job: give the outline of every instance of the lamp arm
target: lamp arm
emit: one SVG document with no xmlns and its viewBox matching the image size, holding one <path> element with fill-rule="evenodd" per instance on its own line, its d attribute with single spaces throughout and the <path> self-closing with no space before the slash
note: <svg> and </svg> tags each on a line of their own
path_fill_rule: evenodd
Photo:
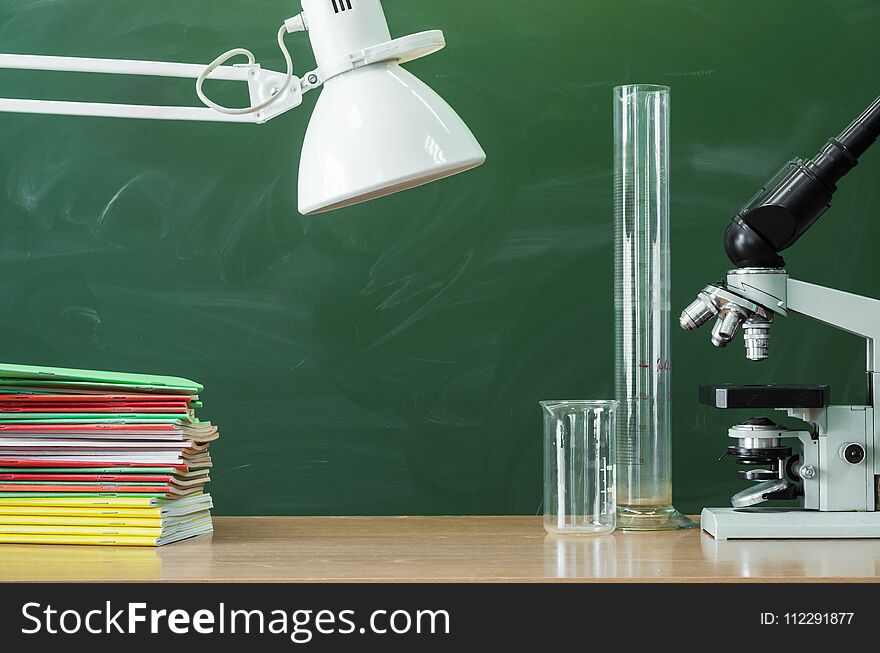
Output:
<svg viewBox="0 0 880 653">
<path fill-rule="evenodd" d="M 309 30 L 305 12 L 284 21 L 278 32 L 278 43 L 287 65 L 286 73 L 262 69 L 251 52 L 243 48 L 229 50 L 207 65 L 146 61 L 30 55 L 0 54 L 0 69 L 9 69 L 190 78 L 196 80 L 196 94 L 206 107 L 192 107 L 0 98 L 0 112 L 144 119 L 247 123 L 261 124 L 300 105 L 304 93 L 319 87 L 329 79 L 355 69 L 386 61 L 405 63 L 426 56 L 443 48 L 445 44 L 443 33 L 438 30 L 425 31 L 353 51 L 346 56 L 323 65 L 299 78 L 295 75 L 292 59 L 284 41 L 285 34 Z M 248 82 L 250 105 L 242 108 L 225 107 L 209 99 L 203 91 L 203 83 L 209 79 Z M 234 56 L 247 56 L 248 64 L 224 65 Z"/>
<path fill-rule="evenodd" d="M 0 54 L 0 69 L 11 69 L 186 78 L 197 80 L 196 91 L 206 107 L 192 107 L 0 98 L 0 112 L 144 119 L 225 122 L 261 124 L 300 105 L 304 90 L 301 81 L 293 73 L 292 61 L 282 39 L 286 33 L 304 30 L 306 25 L 298 16 L 286 21 L 279 31 L 278 40 L 288 66 L 287 73 L 282 73 L 264 69 L 256 62 L 252 53 L 243 49 L 230 50 L 209 65 L 146 61 L 28 55 Z M 215 104 L 203 94 L 202 85 L 206 79 L 247 82 L 251 106 L 239 109 L 231 109 Z M 248 57 L 248 64 L 229 66 L 222 65 L 227 59 L 242 53 Z"/>
<path fill-rule="evenodd" d="M 277 41 L 286 63 L 286 72 L 284 76 L 284 82 L 278 87 L 273 87 L 268 96 L 261 100 L 255 100 L 252 96 L 250 106 L 242 108 L 231 108 L 220 105 L 207 97 L 203 90 L 203 85 L 214 70 L 220 67 L 234 57 L 242 55 L 247 57 L 249 65 L 255 65 L 256 61 L 254 54 L 249 50 L 242 48 L 235 48 L 228 51 L 218 57 L 205 68 L 199 75 L 196 82 L 196 93 L 202 103 L 220 113 L 230 115 L 254 115 L 259 118 L 265 111 L 288 95 L 295 77 L 292 58 L 284 40 L 285 34 L 306 30 L 305 15 L 301 14 L 284 22 L 277 33 Z"/>
</svg>

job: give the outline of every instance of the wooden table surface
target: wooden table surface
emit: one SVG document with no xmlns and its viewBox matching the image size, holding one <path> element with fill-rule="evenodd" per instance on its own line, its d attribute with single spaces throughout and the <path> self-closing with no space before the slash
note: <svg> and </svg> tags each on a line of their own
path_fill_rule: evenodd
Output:
<svg viewBox="0 0 880 653">
<path fill-rule="evenodd" d="M 720 542 L 697 530 L 662 533 L 618 533 L 600 537 L 549 536 L 543 531 L 541 517 L 388 517 L 382 518 L 216 517 L 215 534 L 161 548 L 0 545 L 0 581 L 81 581 L 386 582 L 525 582 L 570 581 L 728 582 L 741 581 L 876 581 L 880 575 L 880 540 L 844 541 L 783 541 Z"/>
</svg>

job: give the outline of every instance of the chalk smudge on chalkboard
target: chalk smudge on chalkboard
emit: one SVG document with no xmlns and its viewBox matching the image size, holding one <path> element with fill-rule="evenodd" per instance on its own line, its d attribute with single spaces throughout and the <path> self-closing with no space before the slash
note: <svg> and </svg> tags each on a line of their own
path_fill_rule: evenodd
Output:
<svg viewBox="0 0 880 653">
<path fill-rule="evenodd" d="M 445 283 L 423 304 L 413 312 L 408 317 L 395 327 L 369 345 L 369 349 L 377 348 L 428 316 L 442 304 L 449 290 L 469 267 L 473 259 L 473 252 L 467 252 L 464 259 L 449 280 Z"/>
<path fill-rule="evenodd" d="M 709 69 L 707 70 L 685 71 L 668 72 L 663 74 L 664 77 L 680 78 L 683 77 L 705 77 L 713 75 L 717 72 L 713 69 Z"/>
<path fill-rule="evenodd" d="M 695 169 L 715 172 L 738 176 L 751 180 L 766 180 L 774 167 L 778 167 L 779 163 L 764 146 L 742 146 L 731 144 L 721 147 L 710 147 L 701 143 L 696 143 L 688 147 L 688 161 Z"/>
</svg>

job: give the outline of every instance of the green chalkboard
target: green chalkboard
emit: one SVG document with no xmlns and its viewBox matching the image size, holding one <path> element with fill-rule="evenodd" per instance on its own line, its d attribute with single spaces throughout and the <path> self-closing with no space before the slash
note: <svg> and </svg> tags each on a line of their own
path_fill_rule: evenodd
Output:
<svg viewBox="0 0 880 653">
<path fill-rule="evenodd" d="M 373 203 L 309 219 L 296 213 L 298 153 L 316 93 L 300 109 L 263 126 L 170 123 L 12 115 L 0 115 L 0 361 L 181 375 L 205 383 L 203 415 L 221 425 L 212 489 L 219 514 L 537 513 L 541 508 L 540 399 L 610 397 L 613 392 L 611 88 L 632 81 L 672 86 L 674 314 L 727 268 L 721 240 L 728 219 L 786 159 L 810 155 L 880 93 L 880 3 L 876 0 L 483 0 L 384 0 L 394 34 L 444 28 L 449 48 L 409 66 L 459 110 L 490 157 L 478 171 Z M 149 2 L 0 0 L 0 52 L 205 62 L 237 45 L 252 47 L 265 66 L 282 68 L 273 37 L 281 20 L 299 11 L 295 0 L 153 0 Z M 713 351 L 706 334 L 674 333 L 675 490 L 678 507 L 693 512 L 742 488 L 730 464 L 714 462 L 727 445 L 726 429 L 737 417 L 697 406 L 700 382 L 831 383 L 836 402 L 864 401 L 863 345 L 856 339 L 795 317 L 777 326 L 772 358 L 762 365 L 748 364 L 739 349 Z M 793 276 L 880 297 L 880 154 L 877 150 L 843 183 L 834 209 L 786 256 Z M 7 96 L 193 104 L 189 81 L 0 72 L 0 92 Z M 289 37 L 300 73 L 314 65 L 304 35 Z"/>
</svg>

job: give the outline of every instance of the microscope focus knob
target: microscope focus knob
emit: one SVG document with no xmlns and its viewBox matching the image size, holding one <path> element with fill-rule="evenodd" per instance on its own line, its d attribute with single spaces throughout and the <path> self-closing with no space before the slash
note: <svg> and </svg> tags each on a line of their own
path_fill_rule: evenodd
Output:
<svg viewBox="0 0 880 653">
<path fill-rule="evenodd" d="M 798 468 L 798 474 L 801 479 L 808 480 L 815 478 L 816 474 L 816 470 L 814 466 L 810 465 L 805 465 Z"/>
<path fill-rule="evenodd" d="M 847 462 L 854 465 L 860 464 L 865 458 L 865 450 L 863 446 L 857 443 L 844 444 L 840 449 L 840 456 Z"/>
</svg>

